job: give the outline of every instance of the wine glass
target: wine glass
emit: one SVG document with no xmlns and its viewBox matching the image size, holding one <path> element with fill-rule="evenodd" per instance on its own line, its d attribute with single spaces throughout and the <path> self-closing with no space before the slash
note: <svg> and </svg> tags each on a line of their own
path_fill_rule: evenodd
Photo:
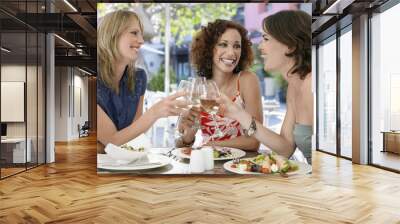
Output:
<svg viewBox="0 0 400 224">
<path fill-rule="evenodd" d="M 183 91 L 187 93 L 187 94 L 184 95 L 184 99 L 188 101 L 190 101 L 189 94 L 191 89 L 192 83 L 189 81 L 185 80 L 181 80 L 177 88 L 177 91 Z M 179 130 L 179 125 L 181 120 L 182 114 L 182 112 L 178 117 L 178 119 L 176 125 L 176 138 L 178 138 L 182 137 L 183 133 Z"/>
<path fill-rule="evenodd" d="M 212 138 L 212 142 L 214 136 L 218 137 L 222 137 L 224 135 L 223 134 L 219 128 L 216 117 L 216 115 L 219 109 L 219 103 L 216 102 L 217 98 L 220 97 L 220 93 L 218 88 L 215 82 L 211 80 L 207 80 L 204 84 L 202 90 L 202 92 L 200 98 L 201 105 L 204 110 L 208 113 L 212 115 L 212 118 L 215 124 L 215 133 L 211 136 Z"/>
<path fill-rule="evenodd" d="M 177 88 L 177 91 L 183 91 L 187 93 L 184 96 L 185 100 L 190 100 L 189 98 L 189 94 L 191 89 L 191 85 L 192 85 L 191 81 L 185 80 L 181 80 Z"/>
<path fill-rule="evenodd" d="M 189 95 L 190 106 L 195 108 L 200 109 L 201 105 L 200 98 L 201 94 L 201 90 L 203 87 L 206 80 L 205 77 L 194 77 L 196 78 L 191 78 L 191 86 L 190 90 Z M 195 119 L 195 122 L 193 128 L 195 130 L 199 128 L 200 126 L 200 124 L 199 119 Z"/>
</svg>

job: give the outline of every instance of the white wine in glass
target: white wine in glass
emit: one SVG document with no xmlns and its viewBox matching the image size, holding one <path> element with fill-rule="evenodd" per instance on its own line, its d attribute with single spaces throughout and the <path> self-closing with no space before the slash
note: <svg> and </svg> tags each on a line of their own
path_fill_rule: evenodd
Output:
<svg viewBox="0 0 400 224">
<path fill-rule="evenodd" d="M 216 115 L 219 109 L 219 105 L 216 101 L 219 96 L 220 98 L 220 93 L 218 87 L 215 82 L 211 80 L 207 80 L 204 84 L 201 95 L 200 100 L 202 108 L 208 113 L 211 114 L 215 124 L 215 131 L 214 135 L 217 137 L 221 137 L 224 135 L 223 134 L 219 128 L 218 125 L 216 118 Z"/>
<path fill-rule="evenodd" d="M 219 104 L 217 103 L 215 99 L 206 99 L 202 98 L 204 99 L 200 99 L 201 105 L 204 110 L 208 113 L 210 114 L 214 114 L 214 115 L 218 112 L 219 108 Z"/>
</svg>

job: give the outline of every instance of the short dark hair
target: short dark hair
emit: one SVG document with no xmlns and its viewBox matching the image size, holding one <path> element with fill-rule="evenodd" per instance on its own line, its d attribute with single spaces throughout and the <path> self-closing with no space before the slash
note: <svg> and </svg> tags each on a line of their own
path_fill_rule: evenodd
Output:
<svg viewBox="0 0 400 224">
<path fill-rule="evenodd" d="M 217 19 L 216 21 L 208 23 L 208 25 L 204 27 L 204 25 L 201 29 L 195 36 L 193 43 L 192 43 L 190 56 L 192 65 L 197 69 L 198 75 L 206 77 L 208 79 L 212 78 L 213 50 L 218 40 L 223 33 L 228 29 L 235 29 L 240 33 L 241 37 L 241 55 L 238 64 L 235 68 L 233 72 L 237 73 L 248 68 L 253 62 L 254 56 L 251 47 L 251 43 L 247 36 L 247 31 L 244 27 L 239 24 L 232 21 Z"/>
<path fill-rule="evenodd" d="M 286 45 L 290 48 L 295 49 L 290 53 L 285 55 L 294 58 L 295 62 L 294 66 L 289 70 L 289 74 L 298 73 L 303 80 L 307 74 L 311 72 L 311 16 L 305 12 L 301 11 L 285 10 L 272 15 L 267 17 L 263 21 L 263 30 L 268 33 L 277 40 L 282 43 Z"/>
</svg>

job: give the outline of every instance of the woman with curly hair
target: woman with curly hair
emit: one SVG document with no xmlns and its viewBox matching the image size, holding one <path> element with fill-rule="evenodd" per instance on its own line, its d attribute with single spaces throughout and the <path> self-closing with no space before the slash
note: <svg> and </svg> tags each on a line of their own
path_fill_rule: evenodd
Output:
<svg viewBox="0 0 400 224">
<path fill-rule="evenodd" d="M 230 101 L 228 97 L 223 96 L 217 101 L 222 104 L 225 111 L 224 115 L 232 118 L 238 120 L 243 127 L 249 130 L 254 137 L 277 153 L 289 158 L 298 146 L 310 165 L 311 163 L 311 144 L 313 117 L 313 102 L 311 68 L 311 16 L 302 11 L 281 11 L 264 19 L 263 24 L 263 40 L 259 46 L 264 62 L 264 69 L 268 71 L 281 73 L 288 82 L 287 99 L 287 111 L 279 135 L 265 127 L 248 113 L 240 107 Z"/>
<path fill-rule="evenodd" d="M 143 114 L 143 99 L 146 88 L 146 74 L 143 69 L 135 68 L 134 65 L 138 57 L 139 49 L 144 42 L 143 37 L 143 26 L 139 18 L 136 13 L 129 11 L 119 10 L 110 13 L 103 17 L 101 22 L 98 27 L 97 34 L 98 69 L 99 73 L 97 84 L 97 138 L 100 143 L 104 145 L 111 143 L 116 145 L 120 145 L 125 143 L 145 132 L 157 119 L 162 117 L 178 115 L 187 104 L 175 99 L 186 93 L 179 93 L 169 96 L 157 103 Z"/>
<path fill-rule="evenodd" d="M 199 75 L 211 80 L 215 81 L 221 93 L 227 95 L 233 103 L 248 113 L 255 117 L 257 121 L 262 122 L 262 115 L 261 98 L 258 77 L 253 73 L 247 70 L 253 63 L 253 55 L 250 42 L 247 36 L 247 30 L 240 25 L 232 21 L 218 19 L 200 30 L 194 38 L 191 48 L 191 61 L 196 70 Z M 258 150 L 259 146 L 259 142 L 254 138 L 245 135 L 238 121 L 218 114 L 215 122 L 212 116 L 204 111 L 200 111 L 200 122 L 203 139 L 203 143 L 207 143 L 212 139 L 217 146 L 222 146 L 240 148 L 246 150 Z M 183 130 L 183 136 L 178 146 L 189 145 L 194 142 L 196 130 L 193 130 L 193 122 L 196 116 L 193 112 L 181 119 L 180 129 Z M 223 136 L 215 136 L 216 124 L 223 134 Z"/>
</svg>

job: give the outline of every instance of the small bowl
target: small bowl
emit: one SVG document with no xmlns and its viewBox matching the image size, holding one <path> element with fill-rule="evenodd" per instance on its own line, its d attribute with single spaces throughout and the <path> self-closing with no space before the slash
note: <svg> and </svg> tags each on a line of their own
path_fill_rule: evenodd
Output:
<svg viewBox="0 0 400 224">
<path fill-rule="evenodd" d="M 111 143 L 109 143 L 105 148 L 105 152 L 120 165 L 124 165 L 137 161 L 142 160 L 146 160 L 148 151 L 145 147 L 144 151 L 139 152 L 139 151 L 128 150 L 124 148 L 119 147 Z"/>
</svg>

